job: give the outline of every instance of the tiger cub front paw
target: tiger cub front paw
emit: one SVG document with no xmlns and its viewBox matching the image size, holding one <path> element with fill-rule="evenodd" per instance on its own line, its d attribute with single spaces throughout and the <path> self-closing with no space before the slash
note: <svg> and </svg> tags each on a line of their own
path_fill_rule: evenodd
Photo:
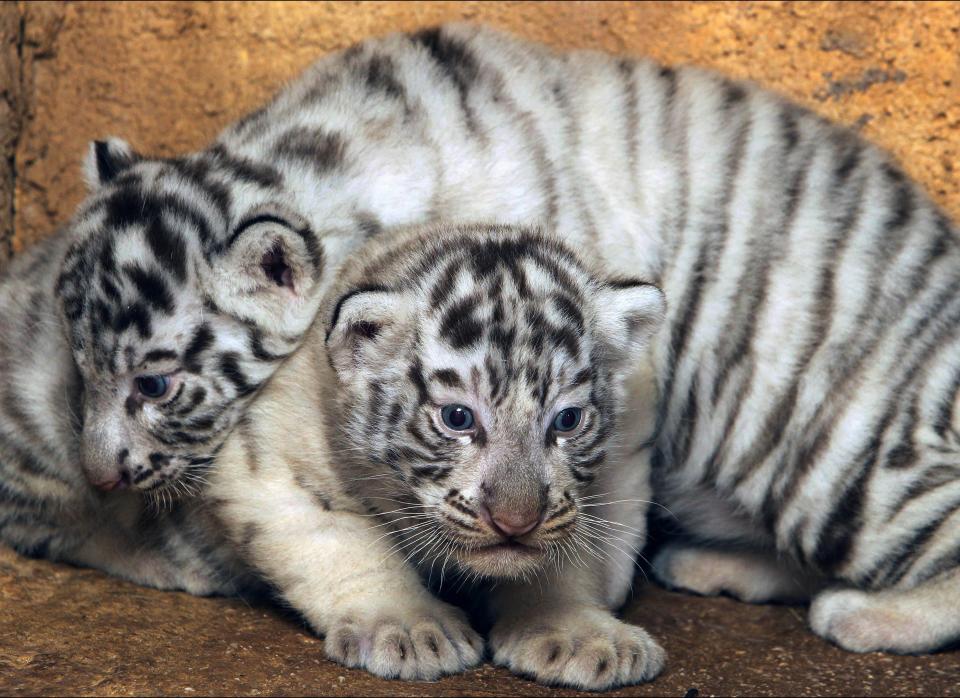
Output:
<svg viewBox="0 0 960 698">
<path fill-rule="evenodd" d="M 494 663 L 508 668 L 516 673 L 529 676 L 542 683 L 594 690 L 604 690 L 651 680 L 659 674 L 665 664 L 665 651 L 642 628 L 619 621 L 606 611 L 590 608 L 542 619 L 541 623 L 530 623 L 529 619 L 501 619 L 491 631 L 490 640 Z"/>
<path fill-rule="evenodd" d="M 325 653 L 327 657 L 346 666 L 362 668 L 380 677 L 410 680 L 432 680 L 446 674 L 458 673 L 478 664 L 483 656 L 483 639 L 471 628 L 462 611 L 437 600 L 433 599 L 407 607 L 401 604 L 370 609 L 357 608 L 342 614 L 328 627 L 325 638 Z"/>
</svg>

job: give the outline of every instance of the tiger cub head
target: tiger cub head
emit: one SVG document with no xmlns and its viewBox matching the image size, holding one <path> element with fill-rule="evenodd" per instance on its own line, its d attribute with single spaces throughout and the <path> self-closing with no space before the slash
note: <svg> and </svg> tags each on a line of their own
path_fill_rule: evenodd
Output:
<svg viewBox="0 0 960 698">
<path fill-rule="evenodd" d="M 622 381 L 644 352 L 665 317 L 665 299 L 660 289 L 642 281 L 600 278 L 555 238 L 520 227 L 475 226 L 429 230 L 386 242 L 341 277 L 324 309 L 327 351 L 336 379 L 329 419 L 333 458 L 343 480 L 373 511 L 388 518 L 402 541 L 398 548 L 415 557 L 455 561 L 460 568 L 491 577 L 521 577 L 554 558 L 577 527 L 582 494 L 617 450 L 617 422 L 622 419 Z"/>
<path fill-rule="evenodd" d="M 121 140 L 93 143 L 85 166 L 91 192 L 68 226 L 72 245 L 65 255 L 56 290 L 65 330 L 83 385 L 80 457 L 87 479 L 103 491 L 128 487 L 173 493 L 185 489 L 207 467 L 254 392 L 299 342 L 316 313 L 325 263 L 325 247 L 304 219 L 283 204 L 280 172 L 233 155 L 218 146 L 180 159 L 147 159 L 136 154 Z"/>
</svg>

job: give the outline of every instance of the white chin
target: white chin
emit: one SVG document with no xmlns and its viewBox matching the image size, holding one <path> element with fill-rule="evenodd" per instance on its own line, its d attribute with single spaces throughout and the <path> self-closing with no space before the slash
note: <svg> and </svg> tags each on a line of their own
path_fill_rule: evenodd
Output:
<svg viewBox="0 0 960 698">
<path fill-rule="evenodd" d="M 546 558 L 545 552 L 540 548 L 515 544 L 500 544 L 464 550 L 460 551 L 457 556 L 460 565 L 473 571 L 484 577 L 497 578 L 519 578 L 536 571 L 543 565 Z"/>
</svg>

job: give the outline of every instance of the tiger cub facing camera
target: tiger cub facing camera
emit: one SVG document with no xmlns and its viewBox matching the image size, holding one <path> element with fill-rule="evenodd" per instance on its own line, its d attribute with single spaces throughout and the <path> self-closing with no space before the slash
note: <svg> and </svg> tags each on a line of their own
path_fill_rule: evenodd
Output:
<svg viewBox="0 0 960 698">
<path fill-rule="evenodd" d="M 643 545 L 649 485 L 649 441 L 655 426 L 656 393 L 646 351 L 666 312 L 662 291 L 642 281 L 602 278 L 554 238 L 520 227 L 478 226 L 418 229 L 370 243 L 335 282 L 304 345 L 276 374 L 230 436 L 212 472 L 208 495 L 249 561 L 324 638 L 327 657 L 387 677 L 429 679 L 479 663 L 484 644 L 460 610 L 434 597 L 427 587 L 497 580 L 484 602 L 491 616 L 490 651 L 494 662 L 547 683 L 600 689 L 652 679 L 663 667 L 664 651 L 643 629 L 617 620 L 610 611 L 625 601 L 633 574 L 635 551 Z"/>
</svg>

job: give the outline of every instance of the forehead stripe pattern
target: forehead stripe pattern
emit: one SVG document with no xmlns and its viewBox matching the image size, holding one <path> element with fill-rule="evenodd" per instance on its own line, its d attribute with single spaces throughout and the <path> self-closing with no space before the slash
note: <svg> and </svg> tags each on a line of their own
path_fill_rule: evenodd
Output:
<svg viewBox="0 0 960 698">
<path fill-rule="evenodd" d="M 435 424 L 435 393 L 451 389 L 482 394 L 495 414 L 532 397 L 534 409 L 544 412 L 560 392 L 589 385 L 589 393 L 580 403 L 593 409 L 580 434 L 563 440 L 564 467 L 577 486 L 593 481 L 596 468 L 607 459 L 606 445 L 613 433 L 612 373 L 595 368 L 603 363 L 603 348 L 592 341 L 586 311 L 590 292 L 599 284 L 573 254 L 552 239 L 536 234 L 505 229 L 503 235 L 485 239 L 448 235 L 427 254 L 417 253 L 398 279 L 389 273 L 392 257 L 371 260 L 361 278 L 385 278 L 388 285 L 358 283 L 339 296 L 327 329 L 337 325 L 344 302 L 363 292 L 411 293 L 419 323 L 411 336 L 413 356 L 400 383 L 370 378 L 360 403 L 352 407 L 357 431 L 376 454 L 372 460 L 389 465 L 405 485 L 415 489 L 446 480 L 457 470 L 455 458 L 460 443 Z M 449 351 L 462 352 L 462 362 L 424 368 L 429 341 L 441 342 Z M 488 424 L 481 424 L 471 436 L 471 448 L 484 449 L 496 442 Z M 558 434 L 547 428 L 540 446 L 548 450 L 558 448 Z M 647 284 L 618 278 L 609 285 L 621 287 Z"/>
</svg>

